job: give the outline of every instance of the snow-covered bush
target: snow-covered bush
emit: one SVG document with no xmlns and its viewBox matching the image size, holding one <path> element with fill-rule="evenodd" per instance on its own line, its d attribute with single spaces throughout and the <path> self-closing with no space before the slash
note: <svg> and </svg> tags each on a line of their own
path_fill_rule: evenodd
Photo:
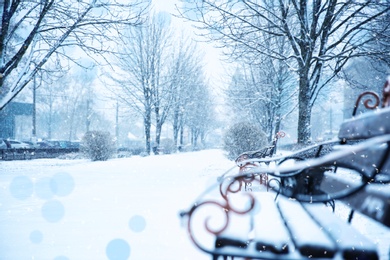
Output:
<svg viewBox="0 0 390 260">
<path fill-rule="evenodd" d="M 84 136 L 82 140 L 81 151 L 85 154 L 87 158 L 91 159 L 93 161 L 104 161 L 110 158 L 113 154 L 115 150 L 115 146 L 114 141 L 109 132 L 95 131 L 88 131 Z"/>
<path fill-rule="evenodd" d="M 260 149 L 267 145 L 267 138 L 265 133 L 259 128 L 255 125 L 248 122 L 244 122 L 235 124 L 228 129 L 224 136 L 224 149 L 227 153 L 228 159 L 233 160 L 237 158 L 237 156 L 246 151 L 251 151 Z"/>
</svg>

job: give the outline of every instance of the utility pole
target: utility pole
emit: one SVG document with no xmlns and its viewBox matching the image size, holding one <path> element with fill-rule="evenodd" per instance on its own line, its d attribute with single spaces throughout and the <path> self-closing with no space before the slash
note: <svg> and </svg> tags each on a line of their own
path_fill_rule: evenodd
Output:
<svg viewBox="0 0 390 260">
<path fill-rule="evenodd" d="M 36 137 L 36 77 L 34 74 L 33 87 L 33 107 L 32 120 L 33 118 L 32 135 L 33 141 L 35 141 Z"/>
<path fill-rule="evenodd" d="M 48 132 L 48 139 L 50 140 L 52 136 L 52 121 L 53 115 L 52 117 L 53 105 L 53 100 L 52 91 L 50 91 L 49 100 L 50 100 L 49 103 L 49 115 Z"/>
</svg>

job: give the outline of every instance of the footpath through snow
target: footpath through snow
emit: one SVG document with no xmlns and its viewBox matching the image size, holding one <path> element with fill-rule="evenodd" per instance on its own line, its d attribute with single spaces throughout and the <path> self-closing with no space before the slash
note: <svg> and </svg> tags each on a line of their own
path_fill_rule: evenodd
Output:
<svg viewBox="0 0 390 260">
<path fill-rule="evenodd" d="M 18 259 L 60 260 L 111 259 L 135 259 L 199 260 L 211 258 L 193 246 L 178 215 L 181 210 L 188 209 L 197 197 L 208 187 L 216 182 L 218 176 L 234 166 L 233 162 L 226 159 L 220 149 L 156 156 L 114 159 L 104 162 L 92 162 L 85 160 L 40 159 L 29 161 L 0 161 L 0 260 Z M 388 259 L 390 234 L 388 230 L 360 216 L 355 216 L 353 225 L 380 245 L 382 259 Z M 338 213 L 347 219 L 347 212 L 342 207 Z"/>
</svg>

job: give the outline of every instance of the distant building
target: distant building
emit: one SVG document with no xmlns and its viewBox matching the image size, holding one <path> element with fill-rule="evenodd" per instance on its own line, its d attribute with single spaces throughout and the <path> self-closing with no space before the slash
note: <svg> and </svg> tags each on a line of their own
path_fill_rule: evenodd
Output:
<svg viewBox="0 0 390 260">
<path fill-rule="evenodd" d="M 9 138 L 13 139 L 17 137 L 21 138 L 22 137 L 26 137 L 25 135 L 31 136 L 32 122 L 33 108 L 33 104 L 17 102 L 10 102 L 4 109 L 0 111 L 0 137 L 5 138 Z"/>
</svg>

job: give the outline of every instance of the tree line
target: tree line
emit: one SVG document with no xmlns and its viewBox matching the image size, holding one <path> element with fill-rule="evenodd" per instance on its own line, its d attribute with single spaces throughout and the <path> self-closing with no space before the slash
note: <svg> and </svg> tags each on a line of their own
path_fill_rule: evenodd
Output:
<svg viewBox="0 0 390 260">
<path fill-rule="evenodd" d="M 146 144 L 146 152 L 151 153 L 151 141 L 154 140 L 154 146 L 160 146 L 162 128 L 165 123 L 170 122 L 173 134 L 173 143 L 179 147 L 184 145 L 184 134 L 185 128 L 189 129 L 192 144 L 196 146 L 202 142 L 207 131 L 210 127 L 213 116 L 213 110 L 208 82 L 204 73 L 204 66 L 202 62 L 202 55 L 195 42 L 182 31 L 179 37 L 174 37 L 175 32 L 170 24 L 170 19 L 162 13 L 156 15 L 152 13 L 141 26 L 136 27 L 130 26 L 123 31 L 118 50 L 111 58 L 110 64 L 112 65 L 114 73 L 110 70 L 106 75 L 105 84 L 113 94 L 116 99 L 127 108 L 135 112 L 142 117 Z M 151 133 L 152 125 L 155 133 L 153 138 Z"/>
<path fill-rule="evenodd" d="M 53 138 L 62 130 L 61 137 L 66 131 L 66 139 L 72 140 L 79 137 L 79 132 L 101 127 L 111 130 L 102 113 L 93 109 L 99 101 L 97 95 L 97 85 L 104 85 L 111 93 L 108 98 L 114 99 L 128 117 L 122 121 L 133 122 L 135 117 L 142 118 L 143 122 L 146 151 L 149 155 L 152 141 L 154 146 L 160 145 L 162 126 L 170 121 L 173 131 L 172 139 L 179 147 L 184 145 L 185 128 L 190 132 L 191 142 L 195 146 L 203 141 L 213 110 L 201 56 L 197 46 L 183 31 L 178 39 L 169 18 L 163 14 L 154 14 L 149 1 L 130 1 L 124 4 L 118 1 L 35 1 L 6 0 L 1 10 L 1 22 L 0 52 L 1 56 L 0 71 L 0 110 L 16 97 L 26 100 L 26 94 L 20 92 L 28 86 L 32 86 L 35 100 L 40 104 L 37 108 L 38 117 L 37 122 L 41 127 L 46 138 Z M 75 69 L 76 64 L 80 69 Z"/>
<path fill-rule="evenodd" d="M 33 84 L 45 90 L 47 109 L 48 122 L 54 120 L 57 109 L 52 97 L 61 96 L 65 100 L 74 95 L 67 112 L 69 138 L 75 135 L 82 121 L 86 130 L 91 127 L 93 119 L 104 121 L 93 109 L 93 104 L 96 100 L 93 89 L 87 87 L 98 78 L 111 93 L 111 97 L 130 114 L 142 118 L 146 150 L 150 152 L 152 140 L 159 145 L 163 125 L 171 124 L 175 145 L 183 145 L 184 128 L 189 129 L 194 144 L 203 139 L 212 121 L 214 108 L 210 94 L 210 84 L 205 76 L 203 63 L 204 57 L 196 44 L 184 33 L 178 38 L 168 18 L 162 14 L 152 14 L 150 1 L 105 1 L 95 0 L 61 1 L 47 0 L 41 1 L 3 0 L 0 9 L 1 24 L 0 47 L 0 111 L 27 86 Z M 225 92 L 232 116 L 231 121 L 238 121 L 244 117 L 262 128 L 270 140 L 280 130 L 282 121 L 293 111 L 297 111 L 297 142 L 306 145 L 311 139 L 311 120 L 313 107 L 324 92 L 338 80 L 355 84 L 353 68 L 357 64 L 376 64 L 370 68 L 380 68 L 382 74 L 388 73 L 389 63 L 389 30 L 390 0 L 345 1 L 329 0 L 234 0 L 230 1 L 210 0 L 181 0 L 177 9 L 179 18 L 193 23 L 202 37 L 218 45 L 235 65 Z M 86 54 L 98 67 L 89 79 L 81 77 L 65 80 L 65 76 L 75 64 L 85 69 L 92 67 L 83 63 Z M 41 84 L 37 83 L 37 78 L 46 81 Z"/>
</svg>

